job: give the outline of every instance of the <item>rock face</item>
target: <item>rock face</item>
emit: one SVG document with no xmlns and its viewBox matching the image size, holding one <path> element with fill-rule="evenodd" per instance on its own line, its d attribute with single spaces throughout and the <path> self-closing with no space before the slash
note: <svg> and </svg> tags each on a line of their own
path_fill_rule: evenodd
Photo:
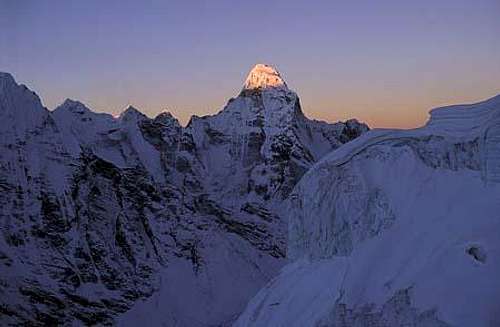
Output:
<svg viewBox="0 0 500 327">
<path fill-rule="evenodd" d="M 325 154 L 367 131 L 366 125 L 353 121 L 331 124 L 307 119 L 302 112 L 297 94 L 289 90 L 277 71 L 266 65 L 257 65 L 251 72 L 243 90 L 218 114 L 205 117 L 193 117 L 187 127 L 182 127 L 172 115 L 163 112 L 152 120 L 130 106 L 118 118 L 93 112 L 78 101 L 68 100 L 52 112 L 45 109 L 37 96 L 7 74 L 0 73 L 0 320 L 1 325 L 50 325 L 93 324 L 202 326 L 231 324 L 257 290 L 273 277 L 283 265 L 286 252 L 286 219 L 281 210 L 281 204 L 304 173 Z"/>
<path fill-rule="evenodd" d="M 271 67 L 259 64 L 251 71 L 243 89 L 238 97 L 231 99 L 225 108 L 215 116 L 195 117 L 189 122 L 187 129 L 192 138 L 200 161 L 207 172 L 208 179 L 206 185 L 213 194 L 232 206 L 241 206 L 241 201 L 251 201 L 260 204 L 276 200 L 280 201 L 287 197 L 296 183 L 311 165 L 333 149 L 367 131 L 367 127 L 353 120 L 345 123 L 331 124 L 307 119 L 302 112 L 298 96 L 287 88 L 279 73 Z"/>
<path fill-rule="evenodd" d="M 373 130 L 329 154 L 306 173 L 289 197 L 289 232 L 288 255 L 293 261 L 252 300 L 235 325 L 243 326 L 500 326 L 500 262 L 494 259 L 500 252 L 500 222 L 498 214 L 500 207 L 500 184 L 497 178 L 499 152 L 497 133 L 500 120 L 500 96 L 477 104 L 442 108 L 431 111 L 431 119 L 425 127 L 413 130 Z"/>
</svg>

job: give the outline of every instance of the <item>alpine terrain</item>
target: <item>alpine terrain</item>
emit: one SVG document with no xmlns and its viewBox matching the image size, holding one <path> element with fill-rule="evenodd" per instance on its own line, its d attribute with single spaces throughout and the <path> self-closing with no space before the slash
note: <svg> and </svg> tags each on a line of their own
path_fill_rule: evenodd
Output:
<svg viewBox="0 0 500 327">
<path fill-rule="evenodd" d="M 500 95 L 481 103 L 432 109 L 427 126 L 412 130 L 373 130 L 327 155 L 306 173 L 287 200 L 289 229 L 288 254 L 291 262 L 253 298 L 235 326 L 363 326 L 378 327 L 397 326 L 434 327 L 457 326 L 500 326 Z"/>
<path fill-rule="evenodd" d="M 259 64 L 252 69 L 240 93 L 216 115 L 192 118 L 185 128 L 167 111 L 152 119 L 130 106 L 118 117 L 92 111 L 79 101 L 67 100 L 52 112 L 44 108 L 38 96 L 7 73 L 0 73 L 0 325 L 41 325 L 220 326 L 233 324 L 250 299 L 285 265 L 288 224 L 287 200 L 301 177 L 308 174 L 293 195 L 290 254 L 294 258 L 305 256 L 328 258 L 324 266 L 333 272 L 316 286 L 334 293 L 335 274 L 344 274 L 344 262 L 331 259 L 354 257 L 361 247 L 383 255 L 385 249 L 367 243 L 414 231 L 413 241 L 425 236 L 409 225 L 423 226 L 448 214 L 451 219 L 426 233 L 452 233 L 453 228 L 468 226 L 463 232 L 475 233 L 492 226 L 492 217 L 482 213 L 491 210 L 500 171 L 496 168 L 495 145 L 484 134 L 478 117 L 477 139 L 456 141 L 460 136 L 451 129 L 450 136 L 435 133 L 443 125 L 454 127 L 453 111 L 438 113 L 435 125 L 412 134 L 374 134 L 380 142 L 372 146 L 373 135 L 335 153 L 309 173 L 305 173 L 326 154 L 366 132 L 367 126 L 354 120 L 334 124 L 308 119 L 302 112 L 299 99 L 273 67 Z M 479 288 L 489 281 L 479 277 L 497 266 L 493 239 L 454 235 L 414 253 L 417 267 L 428 250 L 434 249 L 436 263 L 443 264 L 439 251 L 449 251 L 449 245 L 461 250 L 453 258 L 469 270 L 467 283 Z M 393 296 L 410 285 L 413 275 L 401 277 L 401 265 L 386 291 Z M 425 199 L 448 204 L 441 196 L 454 197 L 457 207 L 447 205 L 430 215 L 422 205 Z M 336 301 L 350 309 L 360 293 L 350 298 L 347 283 L 345 296 Z M 460 197 L 462 192 L 485 194 L 472 205 Z M 384 163 L 394 165 L 381 175 L 362 173 L 373 162 L 371 171 L 383 171 Z M 372 269 L 393 267 L 372 259 L 357 264 L 379 262 Z M 431 280 L 412 289 L 417 295 L 420 287 L 435 287 Z M 446 184 L 451 193 L 440 195 L 435 191 Z M 396 172 L 412 179 L 406 188 Z M 475 304 L 487 312 L 486 297 Z M 284 307 L 267 306 L 260 311 L 279 310 Z M 364 290 L 363 284 L 378 287 L 364 279 L 358 290 Z M 351 271 L 362 272 L 353 260 Z M 451 284 L 454 266 L 448 266 Z M 394 192 L 402 200 L 400 204 L 392 197 Z M 410 264 L 410 257 L 396 262 Z M 345 282 L 360 280 L 356 274 Z M 482 147 L 492 148 L 488 156 Z M 469 120 L 460 118 L 461 127 Z M 307 274 L 297 281 L 306 282 Z M 347 209 L 355 214 L 346 217 Z M 313 300 L 302 294 L 304 301 Z"/>
</svg>

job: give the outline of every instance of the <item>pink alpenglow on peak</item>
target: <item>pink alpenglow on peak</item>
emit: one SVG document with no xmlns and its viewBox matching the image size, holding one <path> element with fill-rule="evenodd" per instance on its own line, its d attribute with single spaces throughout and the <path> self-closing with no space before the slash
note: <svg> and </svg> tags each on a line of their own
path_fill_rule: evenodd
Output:
<svg viewBox="0 0 500 327">
<path fill-rule="evenodd" d="M 285 82 L 282 78 L 280 74 L 276 69 L 271 66 L 263 64 L 257 64 L 249 73 L 244 85 L 244 89 L 257 89 L 278 88 L 282 88 L 287 89 L 287 86 Z"/>
</svg>

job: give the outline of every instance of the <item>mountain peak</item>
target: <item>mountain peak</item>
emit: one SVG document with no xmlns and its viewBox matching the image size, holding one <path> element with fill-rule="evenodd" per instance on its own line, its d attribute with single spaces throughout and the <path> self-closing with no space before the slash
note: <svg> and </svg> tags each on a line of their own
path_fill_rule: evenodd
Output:
<svg viewBox="0 0 500 327">
<path fill-rule="evenodd" d="M 123 121 L 135 120 L 140 119 L 146 118 L 147 117 L 143 114 L 137 109 L 131 105 L 128 105 L 124 111 L 120 114 L 119 118 Z"/>
<path fill-rule="evenodd" d="M 4 72 L 0 72 L 0 83 L 2 84 L 6 83 L 13 84 L 11 83 L 15 84 L 15 80 L 13 76 L 9 73 Z"/>
<path fill-rule="evenodd" d="M 178 125 L 178 121 L 170 112 L 166 111 L 163 111 L 154 118 L 155 121 L 160 122 L 165 124 L 166 123 L 176 122 Z"/>
<path fill-rule="evenodd" d="M 4 72 L 0 72 L 0 134 L 7 130 L 14 130 L 13 135 L 17 134 L 17 137 L 23 138 L 26 131 L 32 131 L 36 128 L 39 128 L 47 117 L 48 111 L 43 106 L 39 97 L 24 84 L 18 84 L 12 75 Z"/>
<path fill-rule="evenodd" d="M 91 110 L 88 108 L 82 103 L 80 101 L 74 100 L 67 98 L 62 104 L 58 106 L 55 110 L 67 110 L 71 112 L 76 113 L 82 114 Z"/>
<path fill-rule="evenodd" d="M 79 101 L 68 98 L 66 98 L 62 104 L 64 106 L 72 106 L 81 105 L 83 104 Z"/>
<path fill-rule="evenodd" d="M 24 92 L 22 93 L 28 92 L 32 94 L 34 94 L 34 92 L 33 92 L 27 88 L 24 84 L 18 84 L 13 76 L 9 73 L 0 71 L 0 93 L 7 92 L 11 92 L 15 89 L 17 89 L 19 93 L 20 92 Z"/>
<path fill-rule="evenodd" d="M 287 86 L 285 82 L 282 78 L 279 72 L 273 67 L 269 65 L 263 64 L 256 64 L 253 68 L 249 73 L 244 85 L 244 90 L 253 89 L 281 88 L 287 89 Z"/>
</svg>

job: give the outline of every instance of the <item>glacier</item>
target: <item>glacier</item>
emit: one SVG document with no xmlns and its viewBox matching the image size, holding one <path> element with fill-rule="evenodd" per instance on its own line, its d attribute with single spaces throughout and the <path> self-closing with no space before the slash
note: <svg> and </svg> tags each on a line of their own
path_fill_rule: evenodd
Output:
<svg viewBox="0 0 500 327">
<path fill-rule="evenodd" d="M 498 178 L 500 148 L 498 142 L 500 115 L 500 95 L 480 103 L 445 107 L 432 110 L 426 126 L 411 130 L 373 130 L 331 152 L 317 163 L 305 174 L 288 199 L 289 224 L 288 255 L 291 262 L 252 299 L 234 326 L 500 326 L 500 263 L 497 259 L 500 253 L 500 184 Z"/>
</svg>

